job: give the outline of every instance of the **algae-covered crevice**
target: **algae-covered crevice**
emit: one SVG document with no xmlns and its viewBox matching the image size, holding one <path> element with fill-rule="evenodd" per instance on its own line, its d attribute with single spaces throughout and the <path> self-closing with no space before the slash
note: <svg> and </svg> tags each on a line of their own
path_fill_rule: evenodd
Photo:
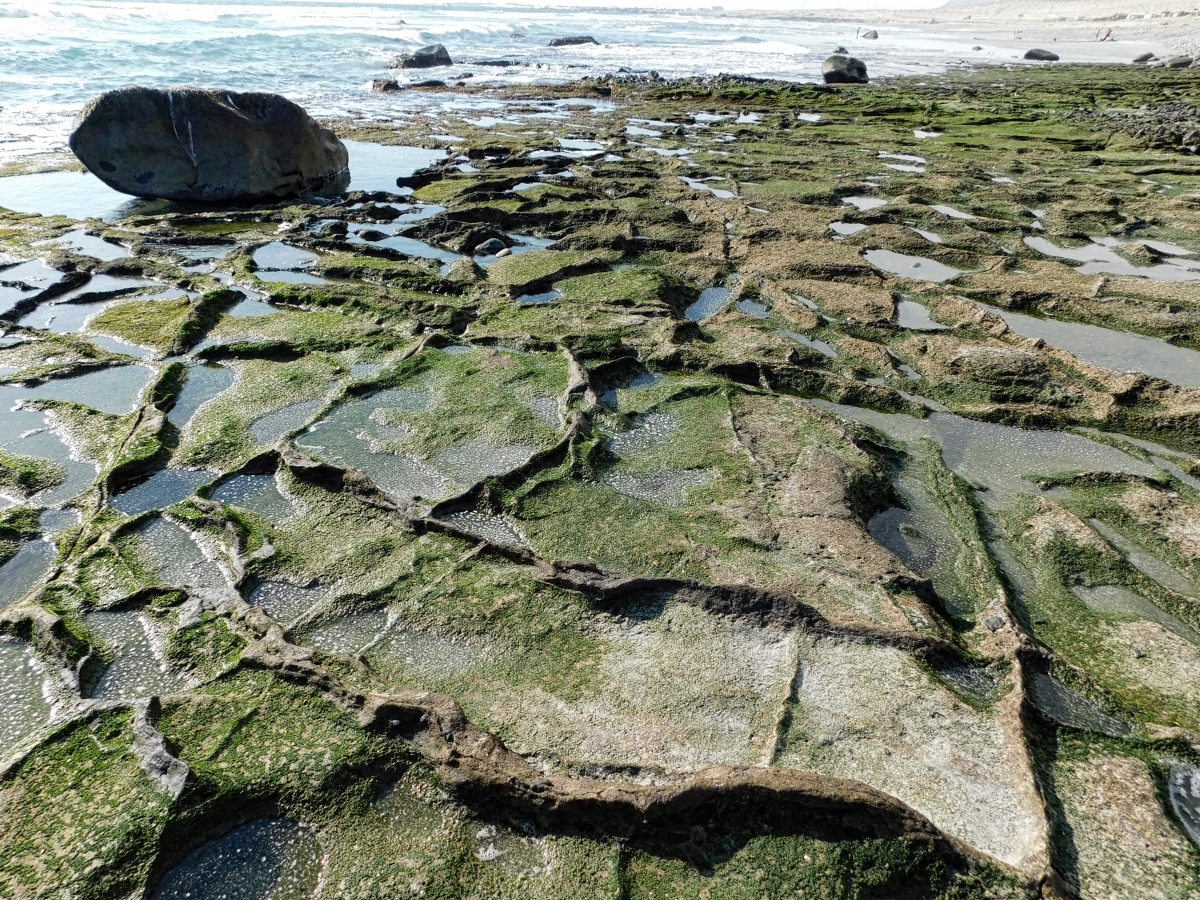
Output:
<svg viewBox="0 0 1200 900">
<path fill-rule="evenodd" d="M 346 118 L 341 133 L 388 143 L 460 134 L 462 151 L 382 190 L 225 209 L 150 207 L 113 222 L 1 212 L 0 373 L 0 698 L 0 893 L 17 897 L 178 897 L 236 877 L 259 897 L 1111 897 L 1135 882 L 1167 897 L 1200 892 L 1193 780 L 1200 757 L 1200 422 L 1197 172 L 1175 148 L 1132 127 L 1129 111 L 1197 87 L 1195 70 L 1063 66 L 1033 70 L 982 69 L 862 86 L 821 87 L 730 79 L 673 83 L 618 78 L 536 89 L 540 97 L 605 97 L 602 107 L 566 106 L 535 133 L 502 135 L 453 112 L 391 124 Z M 534 92 L 509 88 L 486 99 L 519 108 Z"/>
</svg>

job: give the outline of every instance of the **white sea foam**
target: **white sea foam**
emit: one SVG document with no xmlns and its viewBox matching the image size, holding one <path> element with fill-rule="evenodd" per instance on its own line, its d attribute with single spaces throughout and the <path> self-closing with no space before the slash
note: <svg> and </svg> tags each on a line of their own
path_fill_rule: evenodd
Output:
<svg viewBox="0 0 1200 900">
<path fill-rule="evenodd" d="M 458 79 L 469 72 L 470 81 L 509 84 L 561 82 L 591 75 L 654 70 L 666 78 L 724 73 L 802 81 L 819 81 L 821 63 L 838 45 L 854 46 L 874 76 L 935 73 L 978 58 L 961 36 L 931 32 L 927 26 L 889 26 L 869 48 L 855 43 L 854 22 L 808 20 L 798 16 L 769 17 L 730 10 L 607 8 L 566 8 L 522 0 L 494 3 L 418 3 L 413 0 L 318 0 L 303 5 L 277 0 L 0 0 L 0 162 L 63 148 L 74 117 L 84 103 L 100 91 L 130 84 L 193 85 L 279 92 L 299 101 L 317 116 L 352 113 L 390 119 L 424 109 L 475 116 L 504 108 L 492 98 L 413 92 L 374 95 L 364 88 L 375 77 Z M 456 62 L 451 68 L 414 72 L 386 70 L 392 56 L 436 41 L 446 44 Z M 552 37 L 592 34 L 601 44 L 548 48 Z M 517 63 L 506 67 L 478 65 L 497 58 Z M 1017 55 L 1000 50 L 995 58 Z"/>
</svg>

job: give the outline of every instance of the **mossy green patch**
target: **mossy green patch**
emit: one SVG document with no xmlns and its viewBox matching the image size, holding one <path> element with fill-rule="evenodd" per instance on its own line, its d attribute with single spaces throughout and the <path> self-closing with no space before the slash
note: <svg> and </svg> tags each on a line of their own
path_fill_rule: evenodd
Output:
<svg viewBox="0 0 1200 900">
<path fill-rule="evenodd" d="M 15 506 L 0 512 L 0 564 L 14 556 L 23 541 L 36 537 L 40 534 L 40 526 L 37 512 L 29 507 Z"/>
<path fill-rule="evenodd" d="M 0 892 L 12 897 L 40 898 L 125 893 L 147 877 L 154 857 L 149 852 L 166 826 L 172 805 L 169 797 L 157 791 L 130 751 L 132 736 L 129 711 L 116 709 L 64 727 L 0 780 L 0 793 L 10 821 L 0 832 Z"/>
<path fill-rule="evenodd" d="M 61 467 L 52 461 L 34 457 L 23 456 L 0 449 L 0 488 L 25 496 L 30 496 L 62 482 L 66 476 Z"/>
<path fill-rule="evenodd" d="M 173 300 L 131 301 L 116 304 L 104 310 L 89 322 L 89 329 L 96 333 L 113 335 L 134 344 L 160 349 L 170 347 L 176 340 L 180 329 L 187 320 L 192 310 L 192 304 L 186 299 Z"/>
<path fill-rule="evenodd" d="M 488 280 L 493 284 L 517 291 L 543 283 L 549 283 L 589 269 L 604 267 L 606 263 L 604 251 L 564 251 L 544 250 L 512 255 L 493 263 L 488 269 Z"/>
</svg>

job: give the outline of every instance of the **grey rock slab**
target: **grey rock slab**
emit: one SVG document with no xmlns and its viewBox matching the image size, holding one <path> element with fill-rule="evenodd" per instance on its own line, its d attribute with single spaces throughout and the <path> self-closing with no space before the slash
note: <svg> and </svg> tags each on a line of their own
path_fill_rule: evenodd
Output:
<svg viewBox="0 0 1200 900">
<path fill-rule="evenodd" d="M 159 790 L 176 800 L 182 792 L 190 774 L 190 766 L 169 752 L 164 735 L 155 728 L 150 720 L 151 703 L 142 701 L 136 705 L 133 726 L 134 738 L 132 748 L 141 768 L 146 772 Z"/>
<path fill-rule="evenodd" d="M 129 87 L 103 93 L 86 106 L 69 141 L 72 150 L 88 170 L 117 191 L 141 197 L 213 202 L 270 198 L 338 188 L 348 182 L 348 151 L 336 135 L 313 120 L 301 107 L 280 95 L 180 88 Z"/>
</svg>

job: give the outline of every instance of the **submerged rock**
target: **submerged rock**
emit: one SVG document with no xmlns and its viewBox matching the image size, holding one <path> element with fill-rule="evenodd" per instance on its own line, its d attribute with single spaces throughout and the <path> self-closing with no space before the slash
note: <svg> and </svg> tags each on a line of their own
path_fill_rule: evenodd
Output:
<svg viewBox="0 0 1200 900">
<path fill-rule="evenodd" d="M 1024 59 L 1034 61 L 1058 61 L 1059 57 L 1056 53 L 1042 49 L 1032 48 L 1024 54 Z"/>
<path fill-rule="evenodd" d="M 453 62 L 447 49 L 441 43 L 420 48 L 410 54 L 405 54 L 395 57 L 389 65 L 390 69 L 420 69 L 447 66 L 451 66 Z"/>
<path fill-rule="evenodd" d="M 852 83 L 867 84 L 869 80 L 865 63 L 855 58 L 839 54 L 835 54 L 827 59 L 822 66 L 822 73 L 826 84 L 843 83 Z"/>
<path fill-rule="evenodd" d="M 867 40 L 875 40 L 879 39 L 879 33 L 875 30 L 870 30 L 861 35 L 861 38 Z"/>
<path fill-rule="evenodd" d="M 563 47 L 583 45 L 600 45 L 592 36 L 571 36 L 553 39 L 549 43 L 549 47 Z"/>
<path fill-rule="evenodd" d="M 174 89 L 130 87 L 103 93 L 85 107 L 69 142 L 72 151 L 91 172 L 116 191 L 141 197 L 197 201 L 252 200 L 340 188 L 348 184 L 348 152 L 336 135 L 313 120 L 301 107 L 280 95 L 182 88 Z"/>
</svg>

